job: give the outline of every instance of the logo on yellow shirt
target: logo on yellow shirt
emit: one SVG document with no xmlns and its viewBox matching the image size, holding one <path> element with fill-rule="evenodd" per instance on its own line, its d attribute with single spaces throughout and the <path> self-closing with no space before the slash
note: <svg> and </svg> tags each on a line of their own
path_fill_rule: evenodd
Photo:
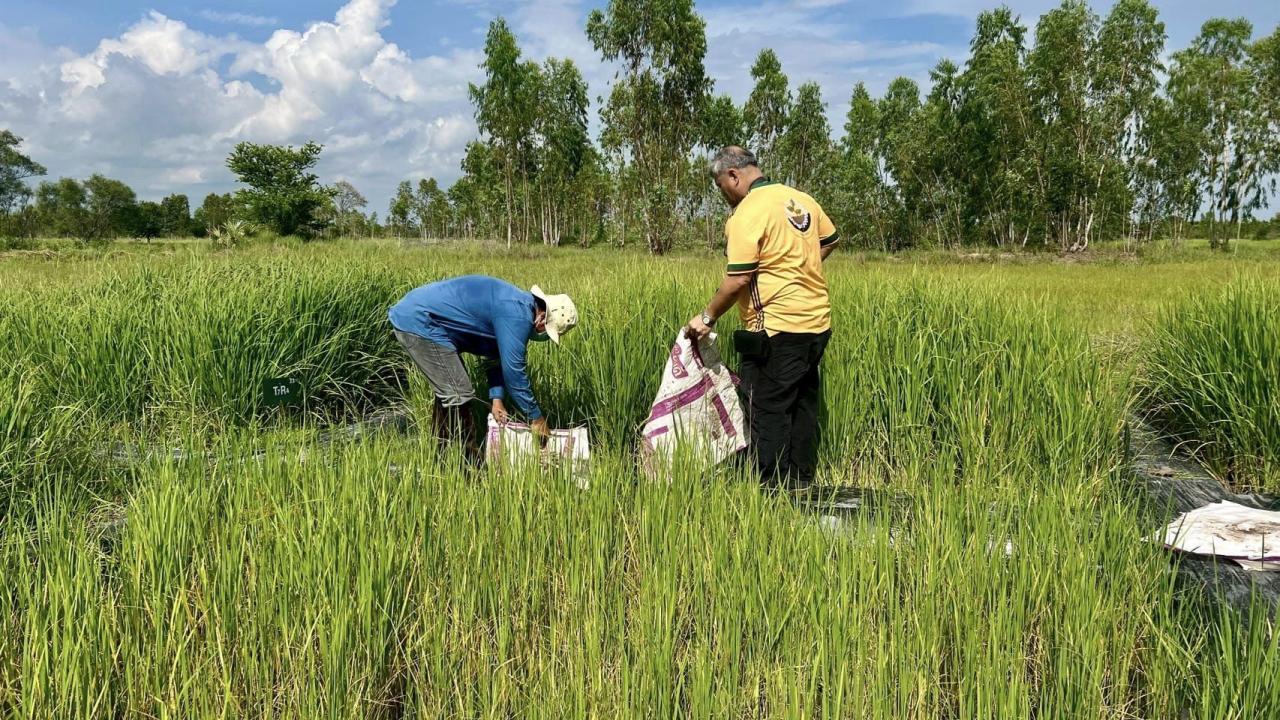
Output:
<svg viewBox="0 0 1280 720">
<path fill-rule="evenodd" d="M 790 199 L 785 207 L 787 218 L 791 225 L 801 232 L 806 232 L 810 226 L 812 219 L 810 212 L 802 206 L 797 203 L 794 199 Z"/>
</svg>

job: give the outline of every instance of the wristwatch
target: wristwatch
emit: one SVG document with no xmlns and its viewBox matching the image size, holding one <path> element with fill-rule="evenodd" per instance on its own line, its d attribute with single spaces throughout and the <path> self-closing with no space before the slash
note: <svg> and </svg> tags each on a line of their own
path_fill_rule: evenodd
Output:
<svg viewBox="0 0 1280 720">
<path fill-rule="evenodd" d="M 701 321 L 709 327 L 714 325 L 715 319 L 710 316 L 706 310 L 703 310 L 701 314 Z"/>
</svg>

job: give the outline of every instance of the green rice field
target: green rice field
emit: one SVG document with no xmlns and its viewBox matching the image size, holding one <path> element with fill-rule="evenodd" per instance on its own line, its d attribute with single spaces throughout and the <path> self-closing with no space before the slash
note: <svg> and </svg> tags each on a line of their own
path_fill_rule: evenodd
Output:
<svg viewBox="0 0 1280 720">
<path fill-rule="evenodd" d="M 675 333 L 716 288 L 724 259 L 710 254 L 655 258 L 627 250 L 400 246 L 346 241 L 214 252 L 193 243 L 121 250 L 11 253 L 0 261 L 0 714 L 16 718 L 1263 718 L 1280 716 L 1280 638 L 1270 606 L 1239 613 L 1178 582 L 1176 557 L 1142 539 L 1169 520 L 1131 482 L 1125 439 L 1135 417 L 1150 421 L 1234 488 L 1280 494 L 1280 248 L 1261 242 L 1228 257 L 1194 248 L 1103 252 L 1090 258 L 838 254 L 828 262 L 835 334 L 825 359 L 821 486 L 862 489 L 875 502 L 838 524 L 797 508 L 788 496 L 763 492 L 735 462 L 708 473 L 678 468 L 670 485 L 647 482 L 636 466 L 637 439 Z M 428 433 L 430 391 L 391 336 L 385 310 L 414 285 L 475 271 L 572 295 L 583 319 L 561 347 L 530 347 L 530 376 L 553 426 L 588 424 L 593 442 L 590 489 L 538 468 L 475 468 Z M 299 379 L 306 400 L 291 412 L 265 407 L 262 384 L 284 376 Z M 409 427 L 356 434 L 333 431 L 389 407 L 406 407 Z"/>
</svg>

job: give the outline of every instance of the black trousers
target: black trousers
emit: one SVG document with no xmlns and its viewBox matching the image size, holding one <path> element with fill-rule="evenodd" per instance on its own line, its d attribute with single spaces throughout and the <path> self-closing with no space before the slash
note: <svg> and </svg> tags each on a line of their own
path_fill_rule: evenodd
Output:
<svg viewBox="0 0 1280 720">
<path fill-rule="evenodd" d="M 741 357 L 739 390 L 748 419 L 752 451 L 763 484 L 769 487 L 803 487 L 811 484 L 816 473 L 821 382 L 819 367 L 831 334 L 829 330 L 822 333 L 779 333 L 772 336 L 739 337 L 736 343 Z"/>
</svg>

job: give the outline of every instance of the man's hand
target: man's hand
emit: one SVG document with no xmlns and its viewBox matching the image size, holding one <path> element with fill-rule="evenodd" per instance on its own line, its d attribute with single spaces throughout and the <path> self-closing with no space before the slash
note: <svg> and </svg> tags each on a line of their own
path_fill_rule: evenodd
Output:
<svg viewBox="0 0 1280 720">
<path fill-rule="evenodd" d="M 550 431 L 545 417 L 541 417 L 530 422 L 530 427 L 533 432 L 535 438 L 540 446 L 544 446 L 550 437 Z"/>
<path fill-rule="evenodd" d="M 509 415 L 502 400 L 496 397 L 492 402 L 491 409 L 491 413 L 495 421 L 500 424 L 506 424 L 509 419 Z"/>
<path fill-rule="evenodd" d="M 710 326 L 703 322 L 701 312 L 689 320 L 685 328 L 685 333 L 688 338 L 695 340 L 700 340 L 708 336 L 713 331 Z"/>
</svg>

